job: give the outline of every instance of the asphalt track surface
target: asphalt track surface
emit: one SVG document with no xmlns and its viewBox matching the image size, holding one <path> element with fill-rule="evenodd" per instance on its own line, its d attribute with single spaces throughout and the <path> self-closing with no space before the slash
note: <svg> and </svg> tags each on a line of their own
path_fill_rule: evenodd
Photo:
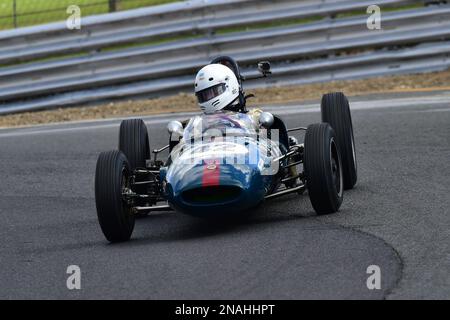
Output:
<svg viewBox="0 0 450 320">
<path fill-rule="evenodd" d="M 227 224 L 211 224 L 177 213 L 159 213 L 137 221 L 132 241 L 115 245 L 107 244 L 97 222 L 94 198 L 94 175 L 96 159 L 101 151 L 116 148 L 119 120 L 113 120 L 0 130 L 0 299 L 100 298 L 267 299 L 337 298 L 356 299 L 450 298 L 450 208 L 450 91 L 437 93 L 354 97 L 351 102 L 360 178 L 355 189 L 345 193 L 343 205 L 337 214 L 316 217 L 307 195 L 291 195 L 267 202 L 244 222 Z M 301 126 L 320 121 L 318 102 L 265 109 L 279 112 L 289 126 Z M 146 118 L 153 148 L 164 145 L 167 139 L 165 125 L 169 119 L 188 116 L 165 115 Z M 82 289 L 69 291 L 66 287 L 68 265 L 80 265 Z M 368 265 L 378 265 L 381 269 L 381 290 L 369 290 L 366 285 Z"/>
</svg>

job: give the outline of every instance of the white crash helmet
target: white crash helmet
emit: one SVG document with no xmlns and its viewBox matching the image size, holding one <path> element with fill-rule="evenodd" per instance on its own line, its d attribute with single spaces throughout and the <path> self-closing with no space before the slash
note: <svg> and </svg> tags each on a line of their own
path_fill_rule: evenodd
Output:
<svg viewBox="0 0 450 320">
<path fill-rule="evenodd" d="M 221 64 L 211 64 L 202 68 L 197 74 L 195 81 L 195 91 L 201 110 L 205 113 L 212 113 L 216 111 L 221 110 L 234 102 L 239 97 L 239 83 L 235 74 L 230 68 Z"/>
</svg>

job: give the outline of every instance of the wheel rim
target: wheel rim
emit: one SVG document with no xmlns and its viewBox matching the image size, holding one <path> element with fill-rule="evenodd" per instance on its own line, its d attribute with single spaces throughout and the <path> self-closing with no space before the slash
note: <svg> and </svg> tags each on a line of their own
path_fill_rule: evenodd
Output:
<svg viewBox="0 0 450 320">
<path fill-rule="evenodd" d="M 129 188 L 128 170 L 127 169 L 124 165 L 122 168 L 121 181 L 121 194 L 123 195 Z M 131 208 L 127 202 L 123 198 L 122 200 L 122 206 L 123 210 L 127 213 L 127 217 L 131 215 Z"/>
<path fill-rule="evenodd" d="M 330 155 L 331 159 L 330 160 L 333 186 L 334 186 L 339 197 L 341 197 L 343 192 L 343 185 L 342 181 L 343 179 L 343 175 L 342 168 L 339 156 L 338 151 L 334 138 L 331 140 L 330 147 Z"/>
</svg>

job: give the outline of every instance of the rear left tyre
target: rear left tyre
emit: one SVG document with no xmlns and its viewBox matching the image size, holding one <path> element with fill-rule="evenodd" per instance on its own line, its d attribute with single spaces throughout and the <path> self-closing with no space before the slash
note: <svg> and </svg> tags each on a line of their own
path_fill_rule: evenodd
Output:
<svg viewBox="0 0 450 320">
<path fill-rule="evenodd" d="M 123 195 L 129 188 L 129 183 L 130 167 L 126 157 L 121 151 L 115 150 L 114 151 L 104 152 L 100 154 L 97 162 L 95 180 L 95 196 L 98 220 L 102 231 L 108 241 L 113 242 L 121 242 L 129 240 L 133 231 L 135 223 L 135 218 L 131 210 L 131 206 L 123 199 Z"/>
<path fill-rule="evenodd" d="M 343 176 L 342 165 L 339 150 L 335 133 L 331 126 L 327 123 L 311 124 L 306 130 L 304 146 L 304 169 L 306 185 L 311 203 L 317 214 L 322 215 L 337 212 L 341 205 L 343 198 Z"/>
<path fill-rule="evenodd" d="M 338 145 L 341 155 L 344 180 L 344 189 L 348 190 L 353 188 L 357 181 L 357 167 L 355 146 L 352 122 L 349 104 L 347 97 L 341 92 L 325 94 L 322 98 L 321 107 L 322 122 L 329 123 L 335 132 Z"/>
</svg>

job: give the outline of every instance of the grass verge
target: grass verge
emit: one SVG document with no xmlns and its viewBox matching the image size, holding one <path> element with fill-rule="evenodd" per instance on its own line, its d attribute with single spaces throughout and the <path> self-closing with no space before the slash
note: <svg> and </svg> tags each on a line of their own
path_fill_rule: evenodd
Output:
<svg viewBox="0 0 450 320">
<path fill-rule="evenodd" d="M 69 5 L 76 5 L 80 7 L 82 16 L 87 16 L 106 13 L 110 12 L 109 0 L 15 0 L 15 7 L 14 0 L 0 0 L 0 30 L 14 28 L 15 26 L 22 27 L 58 21 L 65 21 L 69 16 L 66 11 Z M 119 11 L 174 2 L 180 0 L 116 0 L 116 10 Z"/>
</svg>

